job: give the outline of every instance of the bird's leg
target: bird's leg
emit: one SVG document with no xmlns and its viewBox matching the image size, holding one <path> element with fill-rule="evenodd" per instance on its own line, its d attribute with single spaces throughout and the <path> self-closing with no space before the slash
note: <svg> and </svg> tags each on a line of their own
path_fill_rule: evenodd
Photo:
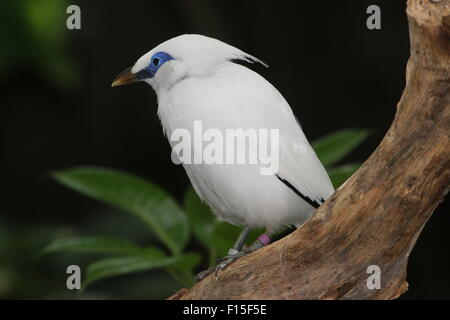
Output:
<svg viewBox="0 0 450 320">
<path fill-rule="evenodd" d="M 228 254 L 228 255 L 222 258 L 218 259 L 218 264 L 217 266 L 213 266 L 203 271 L 196 275 L 194 279 L 196 282 L 201 280 L 208 275 L 217 269 L 217 268 L 221 263 L 229 258 L 239 254 L 241 251 L 244 245 L 245 241 L 248 236 L 248 235 L 251 230 L 249 227 L 245 227 L 241 232 L 235 242 L 235 243 L 232 248 L 229 249 Z"/>
<path fill-rule="evenodd" d="M 257 250 L 264 246 L 269 244 L 271 241 L 270 237 L 274 234 L 274 231 L 268 228 L 265 233 L 261 234 L 250 246 L 246 247 L 244 245 L 244 249 L 230 256 L 230 254 L 222 259 L 221 260 L 216 267 L 215 272 L 216 278 L 219 271 L 223 269 L 227 266 L 234 261 L 247 254 Z"/>
<path fill-rule="evenodd" d="M 230 249 L 228 255 L 218 260 L 218 264 L 198 274 L 195 278 L 196 282 L 201 280 L 208 275 L 214 271 L 217 279 L 218 272 L 223 269 L 227 266 L 234 261 L 247 254 L 255 251 L 269 244 L 274 237 L 276 239 L 280 235 L 277 229 L 269 228 L 262 234 L 248 247 L 244 245 L 245 240 L 247 237 L 250 230 L 249 228 L 245 228 L 241 233 L 236 241 L 234 246 Z"/>
<path fill-rule="evenodd" d="M 236 254 L 241 251 L 246 239 L 247 239 L 248 235 L 251 230 L 249 227 L 245 227 L 241 232 L 236 240 L 234 245 L 228 252 L 228 256 L 230 256 Z"/>
</svg>

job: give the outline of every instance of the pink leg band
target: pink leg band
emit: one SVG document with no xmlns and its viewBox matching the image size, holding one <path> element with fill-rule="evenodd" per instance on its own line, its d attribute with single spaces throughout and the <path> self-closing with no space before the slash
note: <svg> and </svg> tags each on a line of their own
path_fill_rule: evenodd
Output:
<svg viewBox="0 0 450 320">
<path fill-rule="evenodd" d="M 264 246 L 269 244 L 271 241 L 268 235 L 264 234 L 262 234 L 257 238 Z"/>
</svg>

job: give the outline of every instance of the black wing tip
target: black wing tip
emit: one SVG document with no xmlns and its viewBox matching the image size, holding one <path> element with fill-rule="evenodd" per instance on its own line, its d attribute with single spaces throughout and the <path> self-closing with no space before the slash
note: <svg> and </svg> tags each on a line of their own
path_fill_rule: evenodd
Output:
<svg viewBox="0 0 450 320">
<path fill-rule="evenodd" d="M 303 194 L 290 183 L 285 179 L 281 178 L 278 174 L 276 174 L 277 178 L 282 182 L 296 194 L 303 199 L 303 200 L 316 209 L 320 207 L 320 206 L 324 201 L 322 197 L 321 199 L 321 203 L 319 203 L 316 201 Z"/>
</svg>

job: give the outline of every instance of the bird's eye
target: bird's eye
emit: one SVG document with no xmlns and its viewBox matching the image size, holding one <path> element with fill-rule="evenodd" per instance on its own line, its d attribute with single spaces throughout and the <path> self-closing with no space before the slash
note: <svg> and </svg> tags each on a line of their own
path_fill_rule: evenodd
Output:
<svg viewBox="0 0 450 320">
<path fill-rule="evenodd" d="M 156 66 L 158 66 L 160 62 L 160 59 L 156 57 L 155 56 L 152 60 L 152 63 Z"/>
</svg>

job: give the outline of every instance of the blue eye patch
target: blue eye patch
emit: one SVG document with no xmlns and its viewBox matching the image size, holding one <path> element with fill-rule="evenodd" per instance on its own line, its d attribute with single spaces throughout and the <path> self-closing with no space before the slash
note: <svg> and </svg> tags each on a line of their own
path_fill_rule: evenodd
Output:
<svg viewBox="0 0 450 320">
<path fill-rule="evenodd" d="M 164 52 L 158 52 L 153 55 L 148 66 L 136 74 L 139 80 L 147 79 L 149 78 L 153 78 L 156 73 L 161 66 L 166 62 L 172 60 L 174 60 L 174 58 L 168 54 Z"/>
</svg>

